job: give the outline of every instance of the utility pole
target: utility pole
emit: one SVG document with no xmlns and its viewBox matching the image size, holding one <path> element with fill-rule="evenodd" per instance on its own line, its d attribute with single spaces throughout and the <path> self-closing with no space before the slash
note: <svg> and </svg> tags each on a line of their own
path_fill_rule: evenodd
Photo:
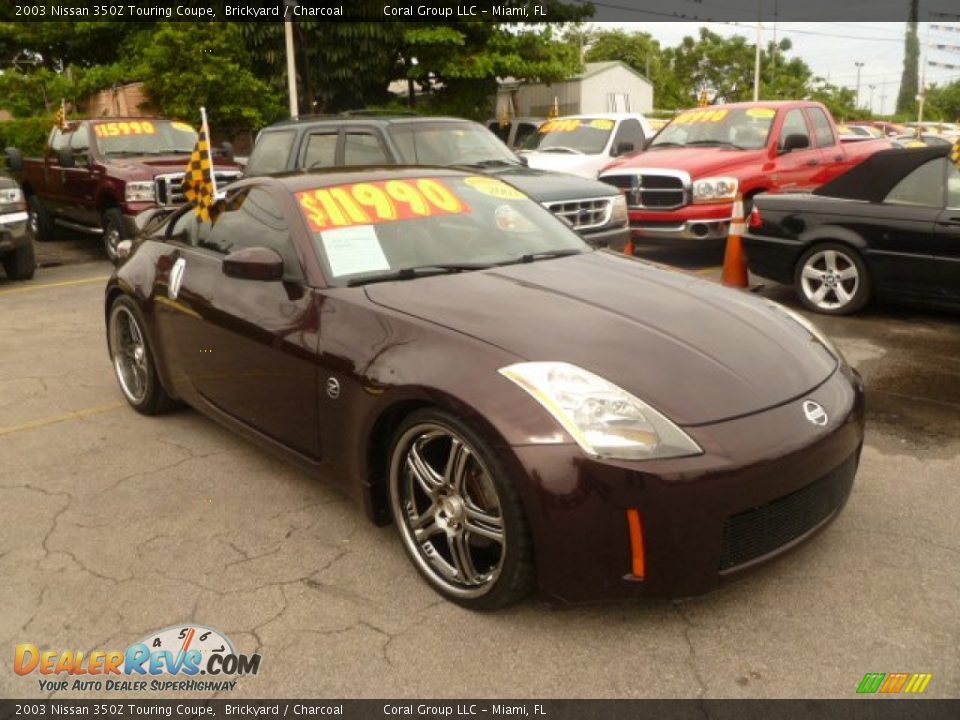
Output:
<svg viewBox="0 0 960 720">
<path fill-rule="evenodd" d="M 859 109 L 860 99 L 860 76 L 861 70 L 865 63 L 857 61 L 855 61 L 855 65 L 857 68 L 856 95 L 856 100 L 855 104 Z"/>
<path fill-rule="evenodd" d="M 299 114 L 297 91 L 295 54 L 294 50 L 292 16 L 299 0 L 284 0 L 285 10 L 285 22 L 284 20 L 286 58 L 288 81 L 289 110 L 291 118 L 297 118 Z"/>
<path fill-rule="evenodd" d="M 762 13 L 762 0 L 758 0 L 758 8 L 757 31 L 755 61 L 754 86 L 753 93 L 753 102 L 759 101 L 760 89 L 760 74 L 761 52 Z"/>
<path fill-rule="evenodd" d="M 868 86 L 870 90 L 870 96 L 869 107 L 871 114 L 874 112 L 874 108 L 873 104 L 874 98 L 874 91 L 877 85 L 873 84 L 869 84 Z"/>
</svg>

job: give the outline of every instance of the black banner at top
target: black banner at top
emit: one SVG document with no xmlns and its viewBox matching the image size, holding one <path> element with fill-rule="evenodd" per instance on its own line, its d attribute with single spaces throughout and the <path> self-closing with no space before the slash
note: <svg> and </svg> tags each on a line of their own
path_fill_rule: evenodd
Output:
<svg viewBox="0 0 960 720">
<path fill-rule="evenodd" d="M 910 0 L 874 0 L 870 2 L 839 2 L 831 0 L 654 0 L 470 0 L 451 2 L 443 0 L 220 0 L 6 0 L 0 10 L 0 20 L 27 22 L 74 21 L 242 21 L 256 22 L 303 21 L 352 22 L 433 22 L 453 19 L 482 22 L 562 23 L 580 20 L 595 22 L 790 22 L 877 21 L 902 22 L 908 20 Z M 960 7 L 955 0 L 920 0 L 919 20 L 926 21 L 960 22 Z"/>
</svg>

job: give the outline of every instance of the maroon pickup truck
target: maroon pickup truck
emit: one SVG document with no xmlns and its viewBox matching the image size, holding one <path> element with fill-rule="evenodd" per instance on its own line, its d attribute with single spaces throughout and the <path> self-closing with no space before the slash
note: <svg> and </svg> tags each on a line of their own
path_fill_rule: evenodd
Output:
<svg viewBox="0 0 960 720">
<path fill-rule="evenodd" d="M 7 151 L 8 166 L 20 182 L 27 204 L 31 229 L 39 241 L 51 239 L 57 226 L 102 236 L 106 253 L 111 260 L 116 261 L 116 248 L 121 239 L 132 237 L 135 232 L 134 218 L 146 209 L 182 204 L 184 198 L 180 187 L 185 168 L 197 139 L 197 132 L 186 123 L 156 118 L 104 118 L 69 122 L 66 128 L 55 128 L 51 131 L 44 157 L 24 160 L 13 148 Z M 233 162 L 230 146 L 225 143 L 222 152 L 213 160 L 218 187 L 241 177 L 241 168 Z"/>
</svg>

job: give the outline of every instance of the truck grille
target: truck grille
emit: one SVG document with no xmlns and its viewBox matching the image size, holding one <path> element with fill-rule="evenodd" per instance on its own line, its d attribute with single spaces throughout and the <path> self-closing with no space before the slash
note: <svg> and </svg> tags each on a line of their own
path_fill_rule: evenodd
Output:
<svg viewBox="0 0 960 720">
<path fill-rule="evenodd" d="M 729 517 L 724 524 L 720 566 L 721 571 L 736 567 L 772 552 L 811 531 L 830 517 L 843 505 L 851 489 L 857 467 L 858 455 L 854 454 L 840 466 L 826 475 L 803 488 L 760 507 L 754 508 Z"/>
<path fill-rule="evenodd" d="M 185 198 L 181 187 L 184 173 L 171 173 L 155 177 L 157 203 L 163 206 L 175 206 L 185 203 Z M 237 171 L 223 171 L 214 173 L 218 191 L 240 178 L 241 173 Z"/>
<path fill-rule="evenodd" d="M 612 198 L 607 198 L 587 199 L 551 202 L 543 203 L 545 207 L 556 215 L 569 221 L 576 230 L 587 230 L 603 226 L 609 221 L 612 211 Z"/>
<path fill-rule="evenodd" d="M 628 207 L 638 209 L 668 210 L 680 208 L 689 202 L 688 188 L 689 184 L 679 175 L 644 172 L 640 174 L 614 174 L 601 176 L 600 180 L 617 188 L 623 192 L 627 200 Z"/>
</svg>

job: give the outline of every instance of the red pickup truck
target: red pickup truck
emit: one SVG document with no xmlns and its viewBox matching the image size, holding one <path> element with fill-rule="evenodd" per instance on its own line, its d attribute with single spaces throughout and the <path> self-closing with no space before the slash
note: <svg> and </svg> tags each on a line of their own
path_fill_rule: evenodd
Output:
<svg viewBox="0 0 960 720">
<path fill-rule="evenodd" d="M 120 240 L 135 235 L 134 218 L 146 209 L 182 204 L 181 180 L 197 139 L 196 131 L 185 123 L 157 118 L 136 117 L 91 119 L 69 122 L 65 128 L 55 127 L 50 134 L 43 158 L 23 159 L 17 150 L 7 149 L 8 167 L 19 181 L 26 200 L 30 226 L 38 240 L 50 240 L 59 226 L 102 236 L 106 253 L 111 260 L 116 261 L 116 248 Z M 215 159 L 214 168 L 219 187 L 239 178 L 243 170 L 233 162 L 231 148 L 225 143 L 221 156 Z"/>
<path fill-rule="evenodd" d="M 700 240 L 726 238 L 736 196 L 741 193 L 748 215 L 753 195 L 763 192 L 798 192 L 810 190 L 838 176 L 877 151 L 892 146 L 884 139 L 841 145 L 831 113 L 821 103 L 789 101 L 733 104 L 704 107 L 682 112 L 663 128 L 642 152 L 615 161 L 599 172 L 599 179 L 620 189 L 626 195 L 632 236 L 636 242 L 659 239 Z"/>
</svg>

